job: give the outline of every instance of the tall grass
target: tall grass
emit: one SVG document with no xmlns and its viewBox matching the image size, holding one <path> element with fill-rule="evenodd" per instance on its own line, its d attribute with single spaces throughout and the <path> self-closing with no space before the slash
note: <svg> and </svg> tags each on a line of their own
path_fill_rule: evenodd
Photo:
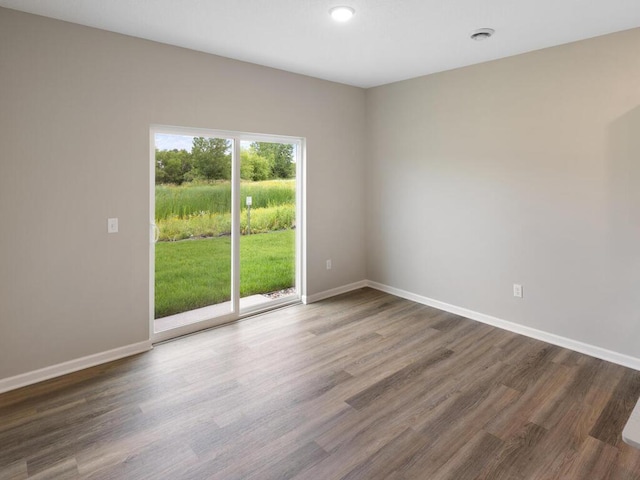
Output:
<svg viewBox="0 0 640 480">
<path fill-rule="evenodd" d="M 175 241 L 193 238 L 212 237 L 227 235 L 231 234 L 231 215 L 227 213 L 212 213 L 201 211 L 182 218 L 174 215 L 164 219 L 157 220 L 156 224 L 159 230 L 159 241 Z M 280 230 L 291 229 L 295 227 L 295 205 L 289 204 L 264 208 L 252 208 L 250 218 L 250 229 L 253 234 Z M 240 216 L 240 230 L 243 235 L 249 233 L 247 222 L 247 211 L 243 210 Z"/>
<path fill-rule="evenodd" d="M 210 214 L 220 214 L 231 213 L 231 186 L 229 181 L 209 184 L 184 184 L 180 186 L 168 185 L 156 185 L 155 190 L 156 203 L 155 212 L 156 221 L 172 218 L 186 219 L 201 212 L 206 212 Z M 295 179 L 290 180 L 273 180 L 258 182 L 242 182 L 241 187 L 241 209 L 246 210 L 246 196 L 252 196 L 252 216 L 254 209 L 272 207 L 289 204 L 295 204 Z"/>
</svg>

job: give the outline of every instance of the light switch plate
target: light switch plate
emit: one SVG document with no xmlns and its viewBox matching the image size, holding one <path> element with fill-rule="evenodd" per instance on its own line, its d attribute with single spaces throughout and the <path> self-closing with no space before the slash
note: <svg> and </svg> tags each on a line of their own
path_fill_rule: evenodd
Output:
<svg viewBox="0 0 640 480">
<path fill-rule="evenodd" d="M 118 218 L 108 218 L 108 230 L 107 228 L 108 233 L 117 233 L 118 231 Z"/>
<path fill-rule="evenodd" d="M 513 293 L 514 297 L 521 298 L 523 297 L 523 289 L 522 285 L 518 284 L 514 284 L 513 287 Z"/>
</svg>

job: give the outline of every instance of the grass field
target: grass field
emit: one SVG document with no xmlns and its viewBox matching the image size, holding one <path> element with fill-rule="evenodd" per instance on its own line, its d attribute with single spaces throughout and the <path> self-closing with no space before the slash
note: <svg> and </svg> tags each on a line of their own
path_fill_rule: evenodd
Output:
<svg viewBox="0 0 640 480">
<path fill-rule="evenodd" d="M 174 242 L 160 242 L 155 245 L 155 319 L 178 313 L 230 300 L 230 273 L 231 241 L 229 236 L 222 237 Z M 274 291 L 294 286 L 295 282 L 295 230 L 284 230 L 275 232 L 240 237 L 240 276 L 241 280 L 240 293 L 241 297 Z"/>
<path fill-rule="evenodd" d="M 156 185 L 155 190 L 155 217 L 157 221 L 175 217 L 182 219 L 201 212 L 216 214 L 231 213 L 231 186 L 229 182 L 220 182 L 218 183 L 198 185 L 186 184 L 180 186 L 170 185 Z M 289 180 L 272 180 L 257 182 L 242 182 L 240 190 L 242 210 L 246 209 L 246 197 L 251 195 L 253 209 L 270 207 L 289 204 L 295 204 L 295 179 Z"/>
<path fill-rule="evenodd" d="M 194 238 L 209 237 L 217 237 L 223 235 L 229 235 L 231 231 L 231 215 L 227 213 L 215 213 L 201 212 L 196 214 L 192 214 L 185 218 L 175 216 L 157 221 L 160 241 L 175 241 Z M 252 208 L 250 216 L 251 222 L 251 233 L 263 233 L 271 231 L 295 228 L 295 204 L 287 204 L 265 208 Z M 243 236 L 248 231 L 247 216 L 247 209 L 240 213 L 240 231 Z"/>
<path fill-rule="evenodd" d="M 156 206 L 155 211 L 155 221 L 158 228 L 160 241 L 175 241 L 187 239 L 227 235 L 231 234 L 231 187 L 228 181 L 209 184 L 159 185 L 155 187 Z M 251 233 L 262 233 L 270 231 L 295 228 L 295 180 L 270 180 L 258 182 L 242 182 L 241 187 L 240 229 L 242 234 L 248 233 L 246 197 L 252 196 L 251 221 Z"/>
</svg>

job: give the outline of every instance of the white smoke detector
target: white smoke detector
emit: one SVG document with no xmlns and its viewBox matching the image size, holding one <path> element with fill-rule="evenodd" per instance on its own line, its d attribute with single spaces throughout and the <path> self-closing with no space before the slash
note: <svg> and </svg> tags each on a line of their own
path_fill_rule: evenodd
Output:
<svg viewBox="0 0 640 480">
<path fill-rule="evenodd" d="M 495 32 L 493 29 L 489 28 L 482 28 L 475 31 L 475 32 L 471 34 L 470 38 L 476 41 L 483 41 L 491 37 Z"/>
</svg>

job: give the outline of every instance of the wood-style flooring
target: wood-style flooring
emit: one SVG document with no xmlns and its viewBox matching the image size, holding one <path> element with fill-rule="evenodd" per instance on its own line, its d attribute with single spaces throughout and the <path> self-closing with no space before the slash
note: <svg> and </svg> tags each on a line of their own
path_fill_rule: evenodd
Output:
<svg viewBox="0 0 640 480">
<path fill-rule="evenodd" d="M 369 289 L 364 289 L 307 306 L 299 305 L 160 345 L 150 352 L 0 395 L 0 479 L 9 479 L 297 479 L 425 479 L 486 480 L 511 479 L 640 479 L 640 451 L 623 444 L 620 433 L 640 393 L 639 372 Z"/>
</svg>

